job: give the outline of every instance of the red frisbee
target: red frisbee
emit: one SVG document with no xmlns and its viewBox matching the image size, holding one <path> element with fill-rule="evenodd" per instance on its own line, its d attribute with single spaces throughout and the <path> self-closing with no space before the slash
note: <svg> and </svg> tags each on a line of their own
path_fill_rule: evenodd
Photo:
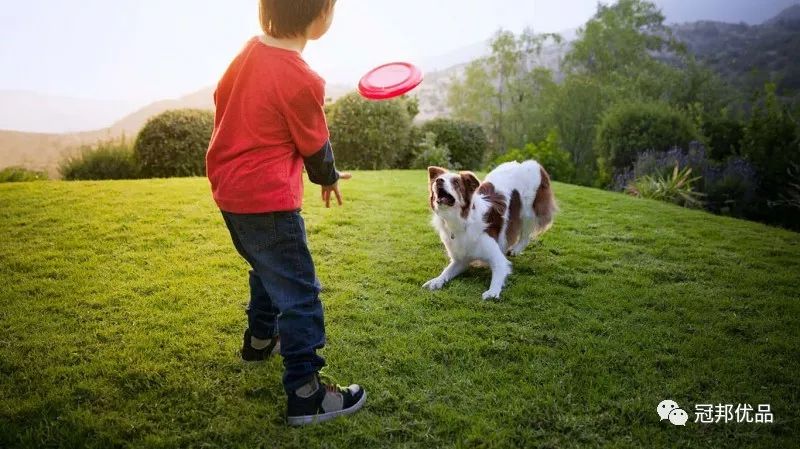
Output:
<svg viewBox="0 0 800 449">
<path fill-rule="evenodd" d="M 360 80 L 358 89 L 360 94 L 366 98 L 376 100 L 384 100 L 400 96 L 410 91 L 419 85 L 423 79 L 422 71 L 410 63 L 400 62 L 395 62 L 380 66 L 370 71 Z"/>
</svg>

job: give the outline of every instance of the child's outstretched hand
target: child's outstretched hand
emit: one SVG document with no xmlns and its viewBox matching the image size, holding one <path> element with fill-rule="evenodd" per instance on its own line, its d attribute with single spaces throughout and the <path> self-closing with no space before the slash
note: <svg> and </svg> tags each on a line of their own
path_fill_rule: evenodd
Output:
<svg viewBox="0 0 800 449">
<path fill-rule="evenodd" d="M 322 186 L 321 190 L 322 196 L 322 200 L 325 202 L 326 208 L 330 208 L 331 193 L 335 194 L 339 206 L 343 205 L 342 197 L 337 183 L 329 186 Z M 339 180 L 348 180 L 352 178 L 352 174 L 345 172 L 339 174 Z"/>
</svg>

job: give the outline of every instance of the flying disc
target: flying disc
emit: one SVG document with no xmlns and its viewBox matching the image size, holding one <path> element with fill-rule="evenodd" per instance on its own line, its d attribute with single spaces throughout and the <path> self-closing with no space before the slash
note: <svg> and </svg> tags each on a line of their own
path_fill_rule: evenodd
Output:
<svg viewBox="0 0 800 449">
<path fill-rule="evenodd" d="M 403 62 L 394 62 L 388 64 L 382 65 L 370 71 L 360 80 L 358 89 L 360 94 L 366 98 L 376 100 L 383 100 L 398 97 L 410 91 L 416 87 L 422 82 L 423 78 L 421 70 L 412 64 Z"/>
</svg>

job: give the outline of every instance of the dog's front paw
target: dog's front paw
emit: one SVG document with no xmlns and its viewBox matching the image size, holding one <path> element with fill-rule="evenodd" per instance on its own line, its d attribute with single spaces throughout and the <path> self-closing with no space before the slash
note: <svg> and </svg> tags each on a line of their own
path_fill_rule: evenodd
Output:
<svg viewBox="0 0 800 449">
<path fill-rule="evenodd" d="M 523 252 L 523 249 L 521 248 L 514 247 L 509 250 L 507 254 L 512 257 L 515 257 L 519 255 Z"/>
<path fill-rule="evenodd" d="M 508 255 L 513 256 L 517 256 L 521 254 L 527 247 L 529 243 L 521 241 L 516 244 L 511 248 L 509 249 L 508 254 Z"/>
<path fill-rule="evenodd" d="M 481 299 L 486 300 L 495 299 L 499 299 L 500 295 L 500 290 L 489 290 L 485 292 L 484 292 Z"/>
<path fill-rule="evenodd" d="M 423 287 L 432 291 L 441 289 L 444 285 L 444 281 L 437 277 L 428 281 L 424 284 L 423 283 Z"/>
</svg>

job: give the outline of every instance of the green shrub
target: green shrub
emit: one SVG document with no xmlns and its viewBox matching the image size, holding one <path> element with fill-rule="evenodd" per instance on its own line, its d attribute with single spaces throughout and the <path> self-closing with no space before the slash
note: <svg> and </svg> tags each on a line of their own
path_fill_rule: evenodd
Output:
<svg viewBox="0 0 800 449">
<path fill-rule="evenodd" d="M 85 145 L 79 148 L 77 155 L 69 157 L 60 164 L 59 171 L 64 180 L 104 180 L 135 179 L 139 177 L 139 169 L 134 157 L 130 143 L 124 138 L 120 138 L 97 142 L 91 145 Z"/>
<path fill-rule="evenodd" d="M 205 176 L 205 157 L 214 125 L 214 114 L 210 111 L 194 109 L 168 111 L 150 119 L 138 135 L 134 147 L 134 152 L 143 177 L 166 177 Z"/>
<path fill-rule="evenodd" d="M 48 176 L 45 172 L 32 170 L 21 167 L 7 167 L 7 168 L 0 170 L 0 183 L 25 182 L 47 180 Z"/>
<path fill-rule="evenodd" d="M 426 169 L 431 166 L 436 166 L 448 168 L 452 170 L 459 170 L 461 167 L 451 161 L 451 155 L 449 149 L 446 145 L 440 146 L 436 146 L 436 135 L 431 132 L 427 132 L 419 146 L 419 152 L 409 167 L 413 169 Z"/>
<path fill-rule="evenodd" d="M 453 164 L 457 164 L 464 169 L 475 170 L 482 166 L 488 146 L 488 141 L 483 128 L 479 125 L 468 121 L 443 118 L 439 118 L 424 123 L 421 128 L 423 133 L 432 132 L 437 136 L 436 145 L 449 147 Z"/>
<path fill-rule="evenodd" d="M 396 168 L 399 162 L 406 158 L 405 152 L 408 151 L 411 122 L 407 100 L 403 98 L 385 101 L 367 101 L 357 93 L 353 92 L 342 97 L 329 109 L 333 112 L 329 120 L 329 127 L 331 135 L 331 142 L 336 155 L 337 163 L 341 168 L 374 170 Z"/>
<path fill-rule="evenodd" d="M 601 168 L 608 180 L 617 171 L 630 167 L 635 161 L 638 153 L 648 150 L 666 151 L 674 147 L 688 148 L 690 142 L 697 140 L 698 135 L 689 118 L 667 105 L 658 103 L 621 103 L 607 111 L 598 127 L 596 141 L 596 148 Z"/>
<path fill-rule="evenodd" d="M 516 161 L 535 160 L 541 164 L 548 172 L 552 179 L 564 182 L 573 182 L 575 178 L 575 167 L 569 153 L 560 147 L 557 132 L 551 131 L 545 140 L 537 144 L 529 143 L 522 149 L 513 149 L 495 159 L 494 164 L 495 166 L 505 162 Z"/>
</svg>

